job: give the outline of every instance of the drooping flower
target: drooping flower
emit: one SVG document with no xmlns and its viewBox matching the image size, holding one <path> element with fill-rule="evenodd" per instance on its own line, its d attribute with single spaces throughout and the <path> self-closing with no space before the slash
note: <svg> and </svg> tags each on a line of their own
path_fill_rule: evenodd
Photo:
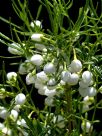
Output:
<svg viewBox="0 0 102 136">
<path fill-rule="evenodd" d="M 20 105 L 24 104 L 26 100 L 26 98 L 24 94 L 23 93 L 19 93 L 15 98 L 15 104 Z"/>
<path fill-rule="evenodd" d="M 44 69 L 43 69 L 46 74 L 50 74 L 55 73 L 56 69 L 53 63 L 47 63 L 44 67 Z"/>
<path fill-rule="evenodd" d="M 29 73 L 26 77 L 26 83 L 27 85 L 34 84 L 36 79 L 36 77 L 31 73 Z"/>
<path fill-rule="evenodd" d="M 93 127 L 89 121 L 83 121 L 81 125 L 82 130 L 87 133 L 90 133 L 88 132 L 92 131 Z"/>
<path fill-rule="evenodd" d="M 72 74 L 71 74 L 69 79 L 68 80 L 68 84 L 71 85 L 76 85 L 78 82 L 79 78 L 78 74 L 74 73 Z"/>
<path fill-rule="evenodd" d="M 43 37 L 43 34 L 35 33 L 31 35 L 31 39 L 35 41 L 40 42 L 41 41 L 41 37 Z"/>
<path fill-rule="evenodd" d="M 43 61 L 43 57 L 41 55 L 37 54 L 36 54 L 32 56 L 31 59 L 32 64 L 37 65 L 35 66 L 39 66 L 42 65 Z"/>
<path fill-rule="evenodd" d="M 10 72 L 8 73 L 7 74 L 7 80 L 8 80 L 11 81 L 9 80 L 16 81 L 17 77 L 17 73 L 15 72 Z"/>
<path fill-rule="evenodd" d="M 70 65 L 70 69 L 72 73 L 80 72 L 82 68 L 82 64 L 80 60 L 76 59 L 72 61 Z"/>
<path fill-rule="evenodd" d="M 23 54 L 23 50 L 19 44 L 17 43 L 11 43 L 11 47 L 10 45 L 8 48 L 9 53 L 16 55 L 22 55 Z"/>
<path fill-rule="evenodd" d="M 84 83 L 90 83 L 92 79 L 92 75 L 93 76 L 91 72 L 89 71 L 84 71 L 82 75 L 82 79 Z"/>
<path fill-rule="evenodd" d="M 33 29 L 34 28 L 36 24 L 36 26 L 42 28 L 42 24 L 41 21 L 37 20 L 35 20 L 31 22 L 30 25 Z"/>
</svg>

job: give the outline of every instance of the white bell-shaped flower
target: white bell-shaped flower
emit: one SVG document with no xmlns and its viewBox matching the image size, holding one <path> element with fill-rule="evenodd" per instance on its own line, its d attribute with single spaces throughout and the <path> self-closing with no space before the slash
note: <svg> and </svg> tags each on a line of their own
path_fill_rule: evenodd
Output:
<svg viewBox="0 0 102 136">
<path fill-rule="evenodd" d="M 10 80 L 8 81 L 12 80 L 16 81 L 17 77 L 17 73 L 15 72 L 11 72 L 7 73 L 7 80 Z"/>
<path fill-rule="evenodd" d="M 55 89 L 51 90 L 47 88 L 45 90 L 45 95 L 49 97 L 52 97 L 56 95 L 56 90 Z"/>
<path fill-rule="evenodd" d="M 0 130 L 2 130 L 5 126 L 3 123 L 0 123 Z"/>
<path fill-rule="evenodd" d="M 53 86 L 57 83 L 56 82 L 55 78 L 52 78 L 48 80 L 47 85 L 49 86 Z"/>
<path fill-rule="evenodd" d="M 31 59 L 32 64 L 37 65 L 35 66 L 39 66 L 42 65 L 43 61 L 43 57 L 39 54 L 36 54 L 32 56 Z"/>
<path fill-rule="evenodd" d="M 88 87 L 88 92 L 87 90 L 88 94 L 86 94 L 90 97 L 94 97 L 97 93 L 97 90 L 93 87 Z"/>
<path fill-rule="evenodd" d="M 82 64 L 80 60 L 76 59 L 72 61 L 70 65 L 70 69 L 72 73 L 79 72 L 80 72 L 82 68 Z"/>
<path fill-rule="evenodd" d="M 11 46 L 8 47 L 8 51 L 12 54 L 17 55 L 22 55 L 23 54 L 23 50 L 19 44 L 17 43 L 12 43 Z"/>
<path fill-rule="evenodd" d="M 82 80 L 79 82 L 79 86 L 82 88 L 86 88 L 92 85 L 93 84 L 93 80 L 90 80 L 90 82 L 86 82 L 86 80 L 84 83 L 84 80 Z"/>
<path fill-rule="evenodd" d="M 53 63 L 47 63 L 44 67 L 44 69 L 43 69 L 46 74 L 50 74 L 55 73 L 56 69 Z"/>
<path fill-rule="evenodd" d="M 47 52 L 47 50 L 45 46 L 45 45 L 37 43 L 35 43 L 35 48 L 41 51 L 46 52 Z"/>
<path fill-rule="evenodd" d="M 19 105 L 20 105 L 24 104 L 26 100 L 26 96 L 22 93 L 19 93 L 15 98 L 15 103 Z"/>
<path fill-rule="evenodd" d="M 79 87 L 79 90 L 78 88 L 79 93 L 82 97 L 86 97 L 88 94 L 88 88 L 83 88 Z"/>
<path fill-rule="evenodd" d="M 35 33 L 33 34 L 32 34 L 31 38 L 32 40 L 40 42 L 41 41 L 41 37 L 43 37 L 43 34 Z"/>
<path fill-rule="evenodd" d="M 48 81 L 50 79 L 48 77 L 44 71 L 42 71 L 36 74 L 36 76 L 37 80 L 42 83 L 44 83 Z"/>
<path fill-rule="evenodd" d="M 9 113 L 5 107 L 0 107 L 0 118 L 5 119 L 6 119 L 9 114 Z"/>
<path fill-rule="evenodd" d="M 53 123 L 56 123 L 56 126 L 60 128 L 64 128 L 65 126 L 64 117 L 61 115 L 57 115 L 59 116 L 54 116 L 53 121 Z"/>
<path fill-rule="evenodd" d="M 91 72 L 89 71 L 84 71 L 82 75 L 82 79 L 84 83 L 90 83 L 91 79 L 92 81 L 92 76 L 93 76 Z"/>
<path fill-rule="evenodd" d="M 92 131 L 93 127 L 89 121 L 83 121 L 81 125 L 82 130 L 87 133 L 90 133 L 88 132 Z"/>
<path fill-rule="evenodd" d="M 26 77 L 26 83 L 27 85 L 34 84 L 36 79 L 36 77 L 31 73 L 29 73 Z"/>
<path fill-rule="evenodd" d="M 78 82 L 79 78 L 78 74 L 74 73 L 72 74 L 71 74 L 69 79 L 68 80 L 68 84 L 71 85 L 76 85 Z"/>
<path fill-rule="evenodd" d="M 45 104 L 48 106 L 53 107 L 54 106 L 53 102 L 53 100 L 54 102 L 53 97 L 46 97 L 45 100 Z"/>
<path fill-rule="evenodd" d="M 12 134 L 12 133 L 11 129 L 10 129 L 6 127 L 5 126 L 2 130 L 2 133 L 8 136 L 11 136 Z"/>
<path fill-rule="evenodd" d="M 65 82 L 68 82 L 70 78 L 71 74 L 69 71 L 62 71 L 61 75 L 61 79 Z"/>
<path fill-rule="evenodd" d="M 35 20 L 31 22 L 30 25 L 33 29 L 34 28 L 36 24 L 36 26 L 42 28 L 42 24 L 41 21 L 37 20 Z"/>
<path fill-rule="evenodd" d="M 18 116 L 18 112 L 16 110 L 12 109 L 11 112 L 10 116 L 15 120 L 16 120 Z"/>
</svg>

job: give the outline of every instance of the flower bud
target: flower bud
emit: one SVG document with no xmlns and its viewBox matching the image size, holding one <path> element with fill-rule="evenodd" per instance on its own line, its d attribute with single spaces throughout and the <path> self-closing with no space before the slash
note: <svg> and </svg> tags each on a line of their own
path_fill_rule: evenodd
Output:
<svg viewBox="0 0 102 136">
<path fill-rule="evenodd" d="M 33 20 L 35 21 L 31 22 L 30 26 L 33 28 L 34 28 L 36 24 L 37 27 L 43 28 L 42 27 L 41 21 L 37 20 Z"/>
<path fill-rule="evenodd" d="M 23 93 L 19 93 L 15 98 L 15 103 L 19 105 L 21 105 L 25 103 L 26 99 L 25 95 Z"/>
<path fill-rule="evenodd" d="M 43 61 L 43 57 L 41 55 L 37 54 L 36 54 L 32 56 L 31 59 L 32 64 L 37 65 L 35 66 L 39 66 L 42 65 Z"/>
<path fill-rule="evenodd" d="M 82 63 L 80 62 L 81 61 L 76 59 L 72 61 L 70 65 L 71 72 L 75 73 L 76 72 L 80 72 L 82 68 Z"/>
<path fill-rule="evenodd" d="M 31 38 L 32 40 L 40 42 L 41 41 L 41 37 L 43 37 L 43 34 L 35 33 L 33 34 L 32 34 Z"/>
<path fill-rule="evenodd" d="M 55 73 L 56 70 L 54 65 L 51 63 L 47 63 L 44 67 L 44 71 L 46 74 L 50 74 Z"/>
</svg>

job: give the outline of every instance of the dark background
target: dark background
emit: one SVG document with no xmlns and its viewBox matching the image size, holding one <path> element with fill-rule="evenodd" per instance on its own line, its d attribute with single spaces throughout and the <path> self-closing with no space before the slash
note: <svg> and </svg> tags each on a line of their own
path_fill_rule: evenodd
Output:
<svg viewBox="0 0 102 136">
<path fill-rule="evenodd" d="M 11 20 L 12 22 L 17 24 L 18 25 L 22 25 L 22 21 L 18 18 L 12 7 L 11 0 L 0 0 L 0 16 L 1 16 L 7 19 L 11 18 Z M 79 9 L 81 7 L 85 4 L 85 0 L 74 0 L 74 3 L 72 7 L 69 11 L 69 13 L 73 21 L 75 22 L 77 18 Z M 18 66 L 10 66 L 9 64 L 13 62 L 19 62 L 19 59 L 10 59 L 2 58 L 0 57 L 0 69 L 2 69 L 3 63 L 5 64 L 5 68 L 7 72 L 14 71 L 14 70 L 16 71 L 18 70 Z M 40 20 L 43 20 L 43 28 L 45 29 L 49 28 L 50 30 L 50 25 L 47 12 L 46 9 L 43 8 L 40 16 Z M 36 15 L 39 4 L 38 0 L 29 0 L 29 7 L 34 18 L 36 17 Z M 10 26 L 0 20 L 0 32 L 1 32 L 9 37 L 11 36 L 10 33 Z M 43 107 L 43 103 L 42 105 L 41 102 L 42 100 L 42 104 L 44 100 L 45 99 L 41 96 L 39 96 L 36 92 L 34 98 L 34 99 L 36 106 L 37 106 L 42 109 Z M 8 53 L 7 48 L 6 46 L 0 43 L 0 56 L 9 56 L 7 57 L 12 56 L 12 55 Z M 101 122 L 102 120 L 102 110 L 97 110 L 96 115 L 96 119 L 101 119 Z M 98 131 L 102 130 L 102 122 L 100 124 L 95 126 L 96 130 Z M 102 13 L 101 12 L 101 4 L 98 11 L 98 14 Z M 94 0 L 94 5 L 96 5 L 96 2 L 99 0 Z M 40 104 L 38 104 L 38 102 L 40 99 Z M 92 112 L 91 114 L 90 112 L 90 118 L 91 116 Z"/>
</svg>

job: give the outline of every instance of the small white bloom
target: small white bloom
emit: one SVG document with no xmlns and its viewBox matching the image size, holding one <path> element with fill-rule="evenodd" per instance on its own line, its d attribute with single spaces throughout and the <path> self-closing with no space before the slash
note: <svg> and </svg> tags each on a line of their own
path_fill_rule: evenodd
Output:
<svg viewBox="0 0 102 136">
<path fill-rule="evenodd" d="M 0 118 L 5 119 L 6 119 L 9 114 L 9 113 L 5 107 L 0 107 Z"/>
<path fill-rule="evenodd" d="M 41 89 L 45 86 L 41 80 L 40 82 L 38 78 L 38 81 L 36 78 L 35 83 L 35 88 L 40 89 Z"/>
<path fill-rule="evenodd" d="M 46 52 L 47 52 L 47 50 L 45 46 L 45 45 L 37 43 L 35 43 L 35 48 L 41 51 Z"/>
<path fill-rule="evenodd" d="M 54 116 L 53 121 L 55 124 L 56 122 L 57 127 L 62 128 L 66 127 L 65 126 L 65 124 L 63 116 L 59 115 L 58 116 Z"/>
<path fill-rule="evenodd" d="M 82 79 L 84 83 L 90 83 L 91 79 L 92 81 L 92 76 L 93 76 L 91 72 L 89 71 L 84 71 L 82 75 Z"/>
<path fill-rule="evenodd" d="M 41 86 L 43 87 L 38 89 L 38 93 L 41 95 L 45 95 L 45 91 L 47 88 L 47 86 Z"/>
<path fill-rule="evenodd" d="M 54 99 L 53 101 L 53 97 L 46 97 L 45 99 L 45 103 L 48 107 L 49 106 L 53 107 L 54 106 L 53 103 Z"/>
<path fill-rule="evenodd" d="M 55 78 L 53 78 L 49 79 L 49 81 L 47 83 L 48 86 L 54 86 L 56 83 Z"/>
<path fill-rule="evenodd" d="M 70 78 L 71 74 L 69 71 L 62 71 L 61 75 L 61 79 L 65 82 L 68 82 Z"/>
<path fill-rule="evenodd" d="M 28 128 L 28 127 L 25 120 L 23 119 L 19 120 L 17 120 L 17 125 L 27 128 Z"/>
<path fill-rule="evenodd" d="M 83 98 L 83 103 L 87 105 L 91 105 L 93 103 L 94 99 L 94 97 L 91 97 L 87 96 Z"/>
<path fill-rule="evenodd" d="M 18 113 L 20 111 L 21 105 L 15 105 L 13 109 L 17 111 Z"/>
<path fill-rule="evenodd" d="M 83 104 L 82 108 L 82 112 L 85 112 L 89 110 L 89 105 L 85 104 Z"/>
<path fill-rule="evenodd" d="M 49 80 L 48 77 L 44 71 L 42 71 L 36 74 L 36 76 L 37 80 L 42 83 L 47 82 Z"/>
<path fill-rule="evenodd" d="M 36 54 L 32 56 L 31 59 L 32 64 L 37 65 L 35 66 L 39 66 L 42 65 L 43 61 L 43 57 L 41 55 L 37 54 Z"/>
<path fill-rule="evenodd" d="M 44 67 L 44 71 L 46 74 L 50 74 L 55 73 L 56 69 L 54 65 L 55 64 L 49 63 L 47 63 Z"/>
<path fill-rule="evenodd" d="M 11 72 L 7 73 L 7 80 L 10 80 L 8 81 L 12 80 L 16 81 L 17 77 L 17 74 L 14 72 Z"/>
<path fill-rule="evenodd" d="M 12 43 L 11 46 L 8 47 L 8 51 L 12 54 L 17 55 L 22 55 L 23 54 L 23 50 L 20 45 L 16 43 Z"/>
<path fill-rule="evenodd" d="M 34 20 L 34 22 L 31 22 L 30 26 L 33 28 L 35 27 L 35 25 L 41 28 L 42 28 L 42 24 L 41 21 L 37 20 Z"/>
<path fill-rule="evenodd" d="M 82 97 L 86 97 L 88 94 L 88 88 L 83 88 L 79 87 L 79 90 L 78 88 L 79 93 Z"/>
<path fill-rule="evenodd" d="M 18 112 L 17 111 L 13 109 L 12 111 L 11 109 L 11 112 L 10 116 L 13 117 L 14 120 L 16 120 L 18 116 Z"/>
<path fill-rule="evenodd" d="M 30 73 L 30 69 L 31 71 L 34 67 L 34 65 L 28 60 L 26 60 L 26 61 L 20 64 L 18 72 L 23 75 L 24 74 L 28 73 L 29 71 Z"/>
<path fill-rule="evenodd" d="M 73 72 L 80 72 L 82 68 L 82 64 L 81 61 L 76 59 L 77 60 L 73 60 L 70 65 L 71 71 L 71 72 L 75 73 Z"/>
<path fill-rule="evenodd" d="M 93 81 L 92 80 L 89 82 L 84 81 L 86 82 L 83 81 L 85 80 L 82 80 L 79 82 L 79 86 L 82 88 L 86 88 L 93 84 Z"/>
<path fill-rule="evenodd" d="M 41 37 L 43 37 L 43 34 L 35 33 L 33 34 L 32 34 L 31 38 L 32 40 L 40 42 L 41 41 Z"/>
<path fill-rule="evenodd" d="M 5 129 L 5 125 L 2 123 L 0 123 L 0 129 L 1 131 L 4 127 Z"/>
<path fill-rule="evenodd" d="M 25 103 L 26 99 L 25 95 L 23 93 L 19 93 L 15 98 L 15 103 L 19 105 L 21 105 Z"/>
<path fill-rule="evenodd" d="M 93 127 L 89 121 L 83 121 L 81 125 L 82 130 L 87 133 L 91 131 L 92 131 Z"/>
<path fill-rule="evenodd" d="M 78 74 L 74 73 L 72 74 L 71 74 L 69 79 L 68 80 L 68 84 L 71 85 L 76 85 L 78 82 L 79 78 Z"/>
<path fill-rule="evenodd" d="M 96 95 L 97 91 L 94 87 L 88 87 L 88 96 L 90 97 L 94 97 Z"/>
<path fill-rule="evenodd" d="M 6 135 L 11 136 L 12 134 L 12 133 L 11 129 L 7 128 L 8 127 L 4 127 L 2 130 L 2 133 Z"/>
<path fill-rule="evenodd" d="M 45 90 L 45 95 L 49 97 L 52 97 L 56 95 L 56 90 L 55 89 L 51 90 L 50 91 L 47 87 Z"/>
<path fill-rule="evenodd" d="M 26 84 L 29 85 L 35 83 L 36 78 L 35 77 L 32 73 L 29 73 L 26 77 Z"/>
</svg>

